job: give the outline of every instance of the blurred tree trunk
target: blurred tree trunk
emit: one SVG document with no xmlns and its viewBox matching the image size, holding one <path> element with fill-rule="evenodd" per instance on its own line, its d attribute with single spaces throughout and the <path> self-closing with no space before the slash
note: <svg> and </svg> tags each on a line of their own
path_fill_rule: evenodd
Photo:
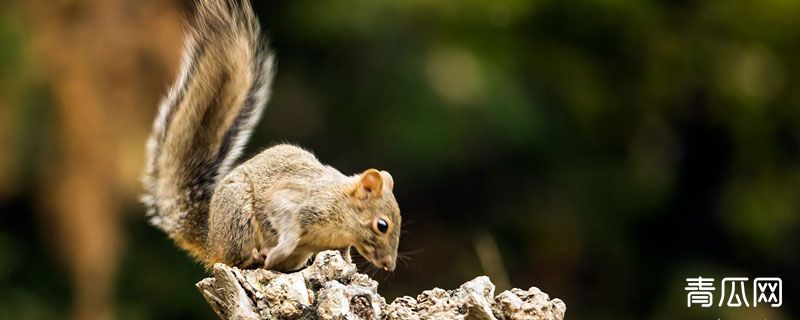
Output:
<svg viewBox="0 0 800 320">
<path fill-rule="evenodd" d="M 56 0 L 52 1 L 32 1 L 22 4 L 30 16 L 34 33 L 33 50 L 43 64 L 44 75 L 51 86 L 55 110 L 54 149 L 58 151 L 57 158 L 50 160 L 39 194 L 44 205 L 41 209 L 44 234 L 52 237 L 55 248 L 68 266 L 73 280 L 74 300 L 72 315 L 73 319 L 101 319 L 114 317 L 115 278 L 124 237 L 121 221 L 123 203 L 131 204 L 139 190 L 138 175 L 143 162 L 144 144 L 158 99 L 177 70 L 182 34 L 182 18 L 185 5 L 182 1 L 138 0 Z"/>
</svg>

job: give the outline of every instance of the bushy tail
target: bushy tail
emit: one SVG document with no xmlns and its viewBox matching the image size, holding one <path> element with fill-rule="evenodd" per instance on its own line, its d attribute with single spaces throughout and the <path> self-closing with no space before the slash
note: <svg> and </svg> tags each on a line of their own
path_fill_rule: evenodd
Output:
<svg viewBox="0 0 800 320">
<path fill-rule="evenodd" d="M 207 231 L 208 206 L 216 184 L 230 169 L 241 153 L 268 100 L 274 69 L 274 59 L 260 33 L 260 26 L 247 0 L 197 0 L 195 19 L 190 23 L 179 77 L 161 103 L 152 134 L 147 143 L 147 162 L 143 178 L 146 193 L 142 199 L 148 209 L 147 216 L 152 224 L 164 231 L 184 249 L 197 258 L 201 258 Z"/>
</svg>

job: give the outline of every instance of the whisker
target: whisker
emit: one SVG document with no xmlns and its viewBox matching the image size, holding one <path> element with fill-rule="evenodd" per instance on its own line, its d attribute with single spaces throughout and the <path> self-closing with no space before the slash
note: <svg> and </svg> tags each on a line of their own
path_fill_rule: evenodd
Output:
<svg viewBox="0 0 800 320">
<path fill-rule="evenodd" d="M 405 265 L 407 269 L 411 269 L 409 267 L 409 263 L 413 263 L 416 266 L 417 270 L 422 271 L 422 267 L 421 266 L 413 257 L 407 256 L 403 255 L 405 256 L 398 256 L 398 260 L 399 260 Z"/>
<path fill-rule="evenodd" d="M 404 269 L 408 269 L 408 265 L 406 261 L 407 258 L 405 257 L 398 256 L 398 261 L 400 261 L 403 265 Z"/>
<path fill-rule="evenodd" d="M 425 251 L 426 249 L 426 247 L 424 246 L 417 249 L 411 250 L 410 251 L 398 252 L 398 256 L 402 255 L 403 256 L 408 256 L 416 254 L 418 254 Z"/>
<path fill-rule="evenodd" d="M 402 225 L 405 226 L 413 225 L 419 222 L 420 221 L 414 220 L 407 220 L 409 221 L 404 221 Z"/>
<path fill-rule="evenodd" d="M 405 256 L 398 256 L 398 261 L 400 261 L 402 263 L 405 270 L 409 270 L 409 261 L 413 260 L 412 258 Z"/>
</svg>

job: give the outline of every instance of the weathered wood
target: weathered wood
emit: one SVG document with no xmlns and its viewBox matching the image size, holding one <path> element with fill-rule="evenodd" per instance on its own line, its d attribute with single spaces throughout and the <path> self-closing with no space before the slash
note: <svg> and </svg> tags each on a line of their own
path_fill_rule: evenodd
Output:
<svg viewBox="0 0 800 320">
<path fill-rule="evenodd" d="M 566 304 L 559 299 L 552 299 L 545 293 L 534 287 L 527 290 L 513 289 L 494 295 L 495 287 L 488 277 L 481 276 L 465 283 L 455 290 L 434 289 L 424 291 L 415 298 L 406 296 L 398 298 L 389 304 L 377 292 L 377 282 L 357 272 L 355 265 L 345 261 L 337 251 L 326 251 L 317 255 L 312 265 L 303 270 L 287 274 L 259 269 L 253 270 L 243 270 L 221 264 L 214 265 L 214 276 L 201 281 L 196 285 L 213 310 L 223 319 L 381 319 L 394 320 L 417 319 L 520 319 L 541 320 L 563 320 L 566 310 Z"/>
</svg>

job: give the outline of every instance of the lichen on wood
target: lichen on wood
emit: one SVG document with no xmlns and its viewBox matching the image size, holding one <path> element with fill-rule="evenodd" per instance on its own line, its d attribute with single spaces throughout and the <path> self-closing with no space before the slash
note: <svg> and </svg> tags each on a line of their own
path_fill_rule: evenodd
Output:
<svg viewBox="0 0 800 320">
<path fill-rule="evenodd" d="M 399 297 L 389 304 L 377 291 L 378 283 L 367 276 L 357 272 L 355 265 L 344 260 L 337 251 L 325 251 L 318 254 L 310 267 L 291 273 L 282 273 L 260 269 L 244 270 L 220 264 L 214 265 L 213 276 L 197 283 L 197 287 L 206 299 L 213 310 L 223 319 L 375 319 L 398 320 L 425 319 L 502 319 L 563 320 L 566 310 L 566 304 L 558 298 L 552 299 L 545 293 L 534 287 L 524 290 L 515 288 L 495 295 L 495 287 L 488 277 L 480 276 L 453 290 L 436 288 L 424 291 L 415 298 L 407 296 Z"/>
</svg>

